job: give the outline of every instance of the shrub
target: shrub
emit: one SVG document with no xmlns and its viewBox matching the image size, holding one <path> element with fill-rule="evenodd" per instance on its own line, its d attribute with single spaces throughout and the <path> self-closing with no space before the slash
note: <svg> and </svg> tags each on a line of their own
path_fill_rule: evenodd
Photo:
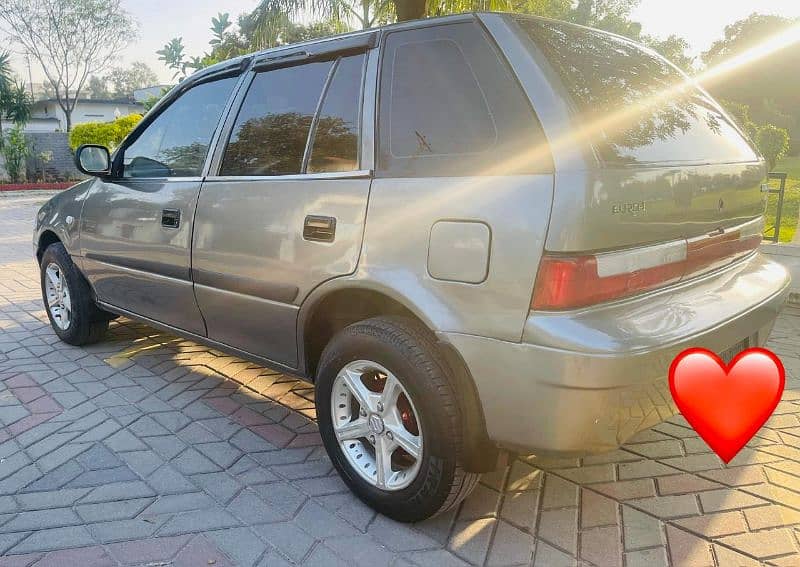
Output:
<svg viewBox="0 0 800 567">
<path fill-rule="evenodd" d="M 769 165 L 770 170 L 774 169 L 776 164 L 779 159 L 786 155 L 789 148 L 789 134 L 787 130 L 770 124 L 766 124 L 760 128 L 756 137 L 756 143 L 759 150 L 766 159 Z"/>
<path fill-rule="evenodd" d="M 130 115 L 121 117 L 111 122 L 102 123 L 98 122 L 87 123 L 76 125 L 72 128 L 69 137 L 69 144 L 73 151 L 83 144 L 96 144 L 105 146 L 110 150 L 114 150 L 132 130 L 141 119 L 142 115 L 137 114 Z"/>
<path fill-rule="evenodd" d="M 26 159 L 30 151 L 27 141 L 24 134 L 22 125 L 17 123 L 0 141 L 1 146 L 0 151 L 5 159 L 5 169 L 12 183 L 17 183 L 23 180 L 24 174 L 26 170 Z"/>
</svg>

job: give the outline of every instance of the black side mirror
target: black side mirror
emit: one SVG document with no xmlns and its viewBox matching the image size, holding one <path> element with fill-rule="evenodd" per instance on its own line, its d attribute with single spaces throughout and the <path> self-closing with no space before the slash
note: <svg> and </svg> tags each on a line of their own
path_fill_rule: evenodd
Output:
<svg viewBox="0 0 800 567">
<path fill-rule="evenodd" d="M 97 176 L 110 175 L 111 163 L 110 154 L 107 148 L 100 145 L 86 144 L 80 146 L 77 150 L 75 156 L 76 165 L 79 171 L 88 175 Z"/>
</svg>

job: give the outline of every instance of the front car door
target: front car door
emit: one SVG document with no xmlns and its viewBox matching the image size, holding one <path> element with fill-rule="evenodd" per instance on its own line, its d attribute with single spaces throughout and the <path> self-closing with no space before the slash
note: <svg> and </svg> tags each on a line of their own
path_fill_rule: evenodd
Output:
<svg viewBox="0 0 800 567">
<path fill-rule="evenodd" d="M 115 155 L 112 177 L 96 180 L 83 210 L 81 241 L 85 272 L 101 302 L 199 335 L 205 335 L 205 327 L 192 290 L 190 255 L 193 219 L 204 167 L 211 141 L 239 77 L 229 75 L 188 85 L 178 97 L 163 106 L 126 140 L 125 144 Z"/>
<path fill-rule="evenodd" d="M 196 214 L 193 247 L 193 272 L 197 301 L 206 320 L 210 339 L 293 368 L 297 367 L 296 322 L 300 304 L 311 290 L 326 280 L 356 271 L 371 180 L 371 143 L 364 142 L 365 116 L 373 111 L 362 111 L 362 95 L 367 67 L 376 65 L 376 50 L 371 49 L 375 35 L 364 34 L 337 49 L 337 40 L 310 47 L 296 54 L 280 52 L 255 63 L 248 86 L 241 89 L 239 111 L 231 113 L 209 176 L 203 184 Z"/>
</svg>

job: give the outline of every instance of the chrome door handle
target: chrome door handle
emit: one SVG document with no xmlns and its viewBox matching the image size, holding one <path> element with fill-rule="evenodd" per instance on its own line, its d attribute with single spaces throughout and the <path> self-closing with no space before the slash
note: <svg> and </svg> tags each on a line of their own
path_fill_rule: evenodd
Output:
<svg viewBox="0 0 800 567">
<path fill-rule="evenodd" d="M 308 215 L 305 219 L 303 230 L 303 238 L 308 241 L 327 242 L 333 242 L 335 238 L 336 222 L 335 217 L 312 215 Z"/>
</svg>

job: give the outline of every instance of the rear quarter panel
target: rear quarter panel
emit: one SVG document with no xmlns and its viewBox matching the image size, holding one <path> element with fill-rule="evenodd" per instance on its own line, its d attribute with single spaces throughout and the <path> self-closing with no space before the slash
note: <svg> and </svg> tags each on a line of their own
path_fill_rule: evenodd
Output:
<svg viewBox="0 0 800 567">
<path fill-rule="evenodd" d="M 432 178 L 377 178 L 372 183 L 361 261 L 353 279 L 403 302 L 434 330 L 458 332 L 519 341 L 528 312 L 534 280 L 543 249 L 552 196 L 552 174 L 498 177 Z M 482 223 L 489 227 L 491 238 L 487 276 L 481 283 L 465 283 L 435 279 L 428 271 L 430 234 L 435 224 L 440 221 Z"/>
</svg>

